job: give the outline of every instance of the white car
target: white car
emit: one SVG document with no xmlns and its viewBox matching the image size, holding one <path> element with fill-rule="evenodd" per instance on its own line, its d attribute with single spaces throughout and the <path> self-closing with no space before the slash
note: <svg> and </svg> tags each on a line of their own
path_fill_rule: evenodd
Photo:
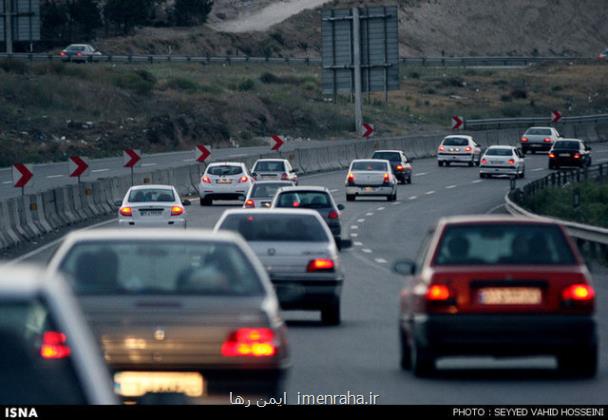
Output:
<svg viewBox="0 0 608 420">
<path fill-rule="evenodd" d="M 398 181 L 393 172 L 389 161 L 377 159 L 359 159 L 351 162 L 345 184 L 346 186 L 346 197 L 347 201 L 354 201 L 356 197 L 369 196 L 385 196 L 388 201 L 396 201 L 397 197 L 397 187 Z"/>
<path fill-rule="evenodd" d="M 0 388 L 0 404 L 7 406 L 60 405 L 117 404 L 110 375 L 96 341 L 86 323 L 84 315 L 75 300 L 69 287 L 60 276 L 47 274 L 38 268 L 23 266 L 8 266 L 0 269 L 0 341 L 0 363 L 3 384 Z"/>
<path fill-rule="evenodd" d="M 525 161 L 523 153 L 517 147 L 507 146 L 490 146 L 485 152 L 480 163 L 480 177 L 483 178 L 495 176 L 502 176 L 506 175 L 512 177 L 524 178 L 525 174 Z"/>
<path fill-rule="evenodd" d="M 294 183 L 289 181 L 258 181 L 253 184 L 248 193 L 242 208 L 270 208 L 276 193 L 280 188 L 294 186 Z"/>
<path fill-rule="evenodd" d="M 448 166 L 452 163 L 466 163 L 470 166 L 479 165 L 481 157 L 481 148 L 474 140 L 471 136 L 465 135 L 451 135 L 444 138 L 438 148 L 437 153 L 437 158 L 438 166 Z"/>
<path fill-rule="evenodd" d="M 190 205 L 189 200 L 181 200 L 175 188 L 169 185 L 157 185 L 145 184 L 147 185 L 133 186 L 128 190 L 122 202 L 116 202 L 119 207 L 118 212 L 118 222 L 120 227 L 133 228 L 148 228 L 155 227 L 180 228 L 185 229 L 187 225 L 185 206 Z"/>
<path fill-rule="evenodd" d="M 213 200 L 237 200 L 244 201 L 253 181 L 246 168 L 245 164 L 238 162 L 216 162 L 209 165 L 201 178 L 199 186 L 200 205 L 205 206 L 212 205 Z"/>
<path fill-rule="evenodd" d="M 529 127 L 520 139 L 520 146 L 524 154 L 530 152 L 534 153 L 537 151 L 549 151 L 557 140 L 561 138 L 560 134 L 554 127 Z"/>
<path fill-rule="evenodd" d="M 258 159 L 255 163 L 251 171 L 251 174 L 255 181 L 268 180 L 275 180 L 290 181 L 297 185 L 298 185 L 298 178 L 297 171 L 293 168 L 288 160 L 284 159 Z"/>
</svg>

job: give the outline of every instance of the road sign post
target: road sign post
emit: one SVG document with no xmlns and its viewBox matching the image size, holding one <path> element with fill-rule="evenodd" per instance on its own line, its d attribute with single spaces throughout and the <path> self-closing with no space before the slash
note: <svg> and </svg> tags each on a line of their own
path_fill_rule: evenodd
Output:
<svg viewBox="0 0 608 420">
<path fill-rule="evenodd" d="M 130 168 L 131 172 L 131 186 L 135 185 L 134 184 L 134 168 L 141 160 L 141 151 L 134 149 L 127 149 L 123 151 L 123 166 Z"/>
<path fill-rule="evenodd" d="M 352 7 L 353 35 L 353 61 L 354 83 L 354 104 L 355 126 L 358 130 L 362 130 L 363 117 L 362 104 L 361 68 L 361 43 L 360 36 L 361 32 L 360 27 L 359 7 Z"/>
<path fill-rule="evenodd" d="M 83 157 L 77 156 L 71 156 L 68 161 L 69 169 L 69 177 L 77 177 L 78 183 L 79 185 L 81 182 L 81 176 L 86 176 L 89 172 L 90 165 L 88 159 Z"/>
<path fill-rule="evenodd" d="M 30 182 L 33 177 L 33 169 L 30 165 L 19 163 L 13 165 L 12 172 L 13 183 L 15 188 L 21 188 L 21 192 L 23 197 L 25 195 L 24 191 L 26 185 Z"/>
</svg>

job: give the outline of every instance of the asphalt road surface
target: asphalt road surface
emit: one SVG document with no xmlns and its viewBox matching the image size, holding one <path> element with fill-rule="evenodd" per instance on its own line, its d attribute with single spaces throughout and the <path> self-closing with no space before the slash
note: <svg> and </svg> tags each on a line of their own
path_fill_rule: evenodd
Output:
<svg viewBox="0 0 608 420">
<path fill-rule="evenodd" d="M 346 203 L 344 189 L 345 170 L 302 177 L 302 184 L 323 185 L 331 190 L 338 202 L 346 205 L 342 220 L 344 230 L 354 241 L 353 249 L 341 253 L 346 276 L 342 298 L 343 324 L 336 327 L 327 327 L 320 324 L 318 312 L 286 312 L 293 366 L 287 383 L 288 403 L 295 404 L 303 394 L 376 394 L 378 403 L 431 404 L 606 404 L 608 392 L 608 360 L 604 352 L 608 334 L 606 268 L 592 267 L 597 293 L 601 361 L 598 377 L 588 380 L 562 378 L 553 371 L 554 361 L 550 358 L 512 359 L 499 360 L 479 358 L 440 359 L 438 376 L 428 379 L 418 379 L 408 372 L 400 371 L 398 363 L 398 295 L 403 279 L 391 272 L 392 263 L 399 258 L 414 257 L 424 234 L 442 216 L 465 214 L 503 213 L 502 202 L 510 184 L 507 179 L 479 179 L 478 168 L 458 167 L 439 168 L 434 159 L 415 160 L 413 185 L 399 185 L 397 202 L 391 204 L 383 199 L 364 199 Z M 240 205 L 229 203 L 201 208 L 196 200 L 188 210 L 188 227 L 211 228 L 225 209 Z M 548 174 L 546 155 L 528 155 L 526 180 L 516 181 L 522 183 Z M 608 145 L 594 145 L 594 162 L 608 159 Z M 43 264 L 54 249 L 50 247 L 26 259 Z M 116 225 L 112 220 L 103 227 Z"/>
</svg>

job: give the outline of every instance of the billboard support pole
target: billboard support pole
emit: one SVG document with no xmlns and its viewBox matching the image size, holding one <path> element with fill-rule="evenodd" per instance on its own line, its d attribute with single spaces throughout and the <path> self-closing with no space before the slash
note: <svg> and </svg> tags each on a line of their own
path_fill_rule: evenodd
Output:
<svg viewBox="0 0 608 420">
<path fill-rule="evenodd" d="M 13 48 L 12 15 L 12 0 L 5 0 L 4 2 L 5 8 L 4 12 L 5 16 L 5 31 L 6 53 L 9 54 L 13 54 Z"/>
<path fill-rule="evenodd" d="M 353 59 L 354 81 L 354 92 L 355 114 L 355 125 L 357 133 L 362 133 L 363 116 L 362 107 L 362 92 L 361 61 L 361 51 L 360 28 L 360 22 L 359 7 L 353 7 L 352 10 L 353 34 Z"/>
</svg>

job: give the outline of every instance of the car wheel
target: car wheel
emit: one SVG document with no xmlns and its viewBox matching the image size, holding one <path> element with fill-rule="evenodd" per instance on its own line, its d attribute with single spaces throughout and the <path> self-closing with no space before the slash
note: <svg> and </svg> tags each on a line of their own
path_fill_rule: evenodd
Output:
<svg viewBox="0 0 608 420">
<path fill-rule="evenodd" d="M 449 167 L 450 166 L 450 162 L 446 161 L 445 163 L 444 161 L 444 166 Z"/>
<path fill-rule="evenodd" d="M 480 178 L 486 178 L 486 174 L 482 173 L 479 174 Z"/>
<path fill-rule="evenodd" d="M 387 201 L 388 201 L 392 202 L 397 200 L 397 195 L 395 192 L 394 194 L 387 196 Z"/>
<path fill-rule="evenodd" d="M 532 149 L 530 152 L 532 154 L 536 154 L 535 150 Z"/>
<path fill-rule="evenodd" d="M 346 196 L 346 200 L 349 201 L 354 201 L 355 199 L 355 195 L 351 195 L 347 194 Z"/>
<path fill-rule="evenodd" d="M 412 184 L 412 179 L 411 174 L 407 179 L 407 183 L 410 184 Z"/>
<path fill-rule="evenodd" d="M 598 348 L 596 343 L 590 347 L 586 349 L 577 349 L 576 351 L 559 354 L 557 357 L 558 364 L 558 368 L 560 372 L 569 376 L 575 376 L 587 378 L 595 377 L 598 367 Z"/>
<path fill-rule="evenodd" d="M 548 169 L 552 170 L 555 169 L 555 165 L 550 162 L 548 165 Z"/>
<path fill-rule="evenodd" d="M 338 325 L 341 323 L 340 308 L 340 302 L 338 298 L 334 302 L 321 310 L 321 319 L 323 324 L 328 325 Z"/>
<path fill-rule="evenodd" d="M 525 169 L 524 172 L 523 170 L 519 176 L 520 179 L 524 179 L 525 177 Z"/>
<path fill-rule="evenodd" d="M 412 362 L 410 346 L 406 335 L 401 328 L 399 333 L 400 337 L 400 366 L 402 370 L 411 370 L 412 366 Z"/>
<path fill-rule="evenodd" d="M 418 377 L 425 377 L 430 376 L 434 372 L 435 368 L 435 356 L 427 349 L 422 348 L 419 343 L 415 342 L 411 348 L 411 362 L 413 374 Z"/>
<path fill-rule="evenodd" d="M 437 162 L 439 167 L 440 167 L 444 166 L 444 162 L 438 160 Z"/>
</svg>

